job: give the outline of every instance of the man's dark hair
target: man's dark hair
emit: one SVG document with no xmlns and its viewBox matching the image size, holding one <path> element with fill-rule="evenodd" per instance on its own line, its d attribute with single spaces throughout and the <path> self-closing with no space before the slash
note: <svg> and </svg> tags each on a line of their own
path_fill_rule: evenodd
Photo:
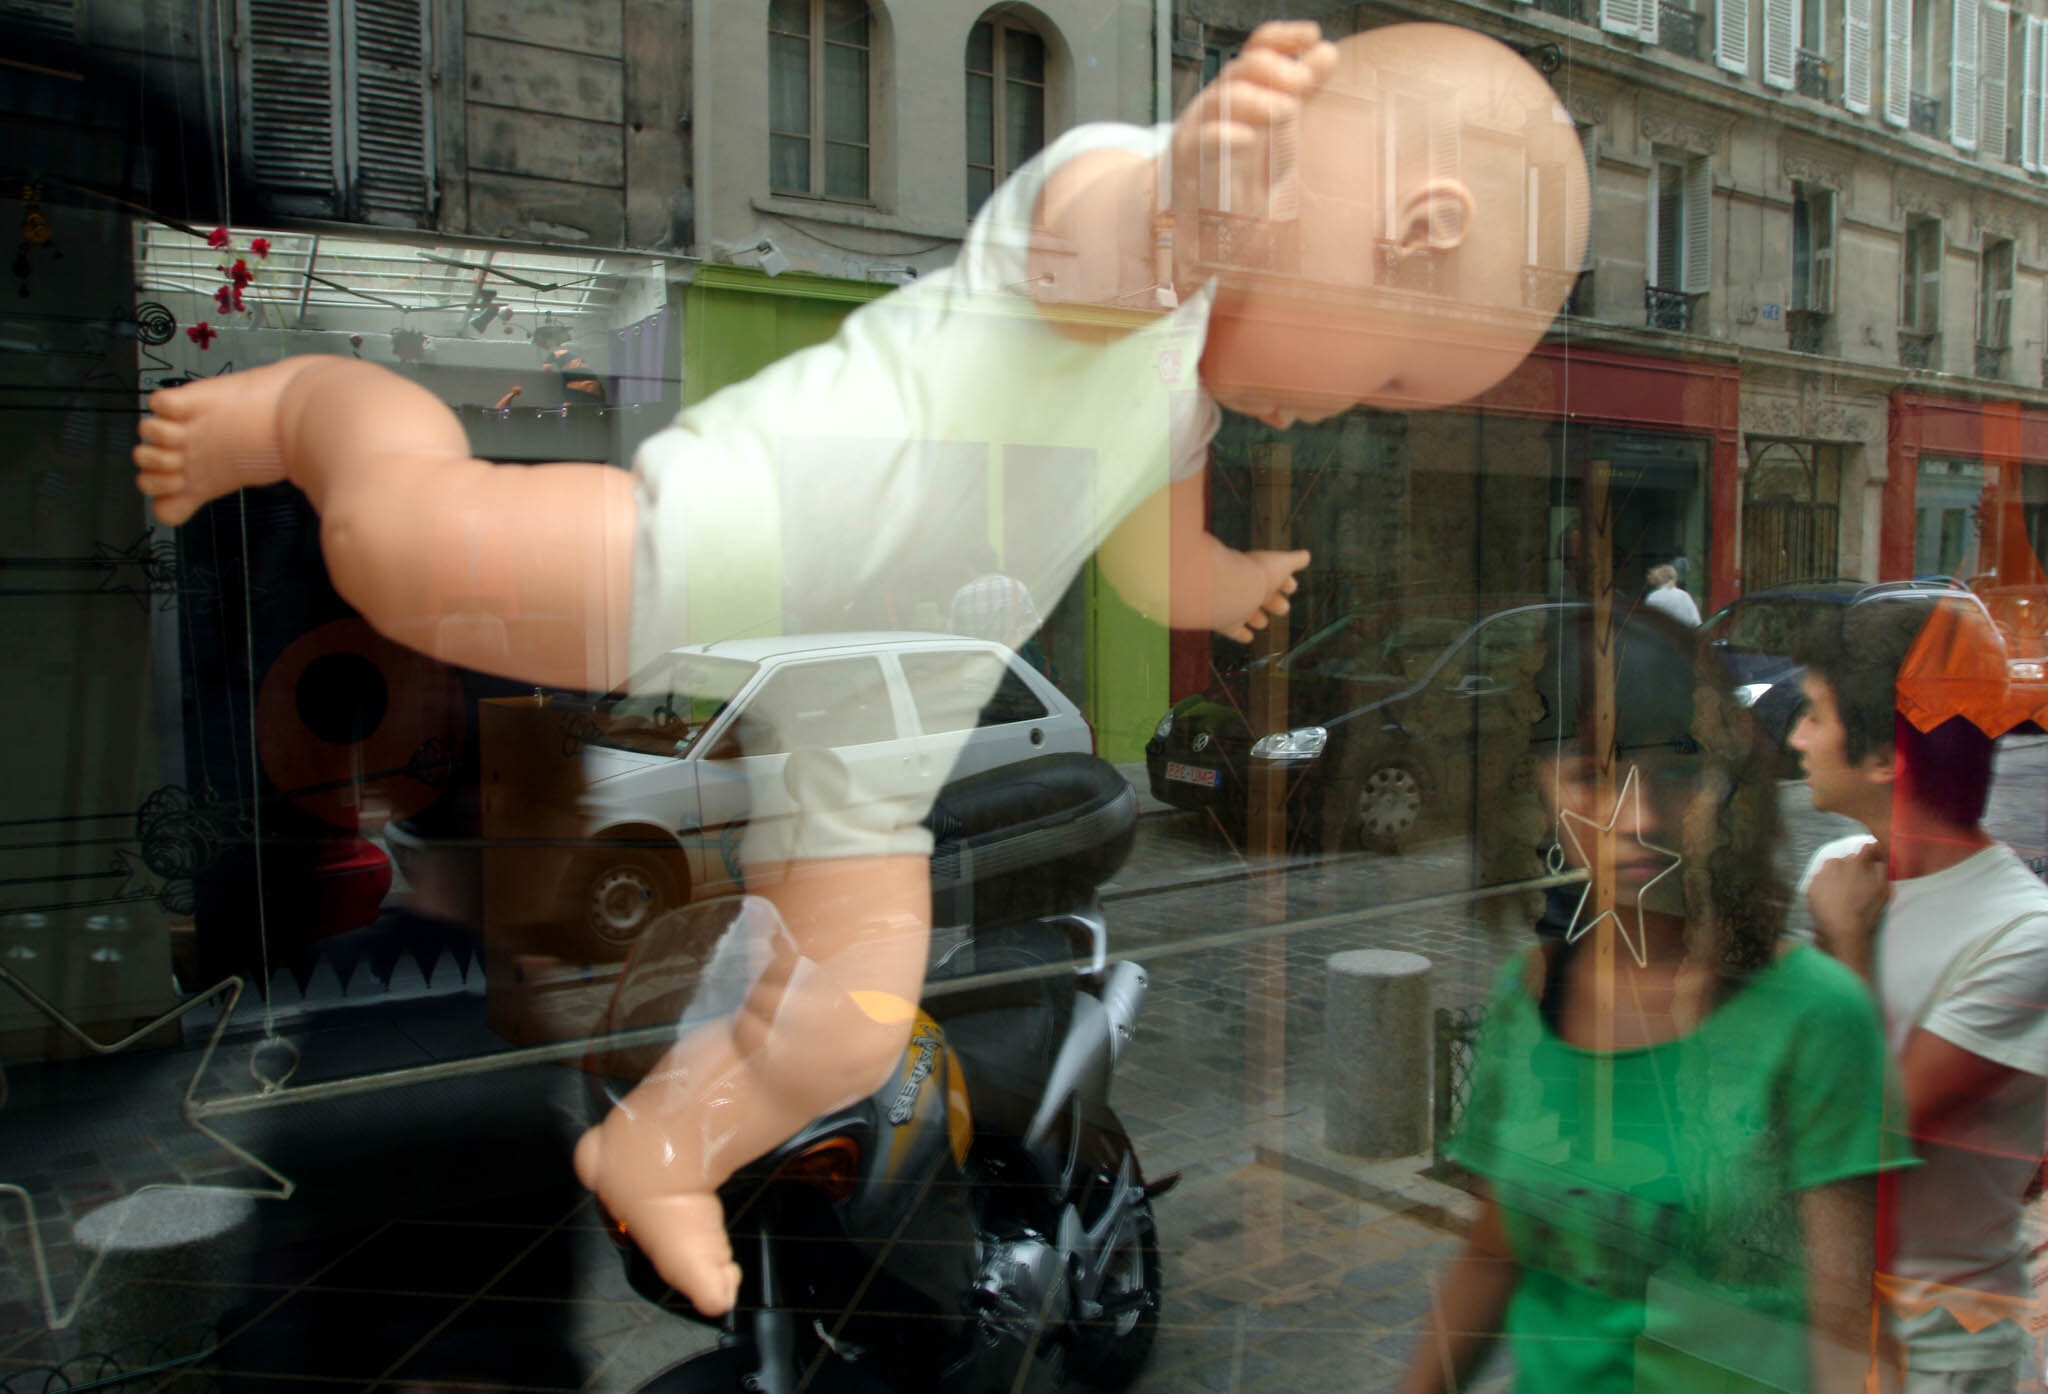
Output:
<svg viewBox="0 0 2048 1394">
<path fill-rule="evenodd" d="M 1973 828 L 1981 819 L 1988 801 L 1995 741 L 1965 717 L 1952 718 L 1924 734 L 1897 712 L 1896 690 L 1899 671 L 1939 603 L 1971 603 L 1918 595 L 1873 597 L 1844 606 L 1808 627 L 1793 655 L 1832 690 L 1845 731 L 1845 754 L 1851 765 L 1890 749 L 1906 774 L 1906 794 L 1919 807 L 1947 824 Z"/>
</svg>

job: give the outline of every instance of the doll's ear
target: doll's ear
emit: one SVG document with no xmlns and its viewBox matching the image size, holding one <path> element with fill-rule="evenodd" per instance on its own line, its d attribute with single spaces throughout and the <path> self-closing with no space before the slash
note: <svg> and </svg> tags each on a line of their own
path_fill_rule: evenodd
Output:
<svg viewBox="0 0 2048 1394">
<path fill-rule="evenodd" d="M 1404 252 L 1427 250 L 1443 252 L 1456 249 L 1465 240 L 1476 212 L 1476 201 L 1464 183 L 1456 178 L 1435 177 L 1427 180 L 1406 195 L 1400 202 L 1394 236 L 1397 245 Z"/>
</svg>

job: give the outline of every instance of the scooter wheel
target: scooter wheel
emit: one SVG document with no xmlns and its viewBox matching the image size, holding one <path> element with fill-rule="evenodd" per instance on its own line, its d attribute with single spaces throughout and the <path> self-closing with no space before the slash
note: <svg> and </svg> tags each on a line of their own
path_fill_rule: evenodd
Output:
<svg viewBox="0 0 2048 1394">
<path fill-rule="evenodd" d="M 1100 1324 L 1081 1329 L 1070 1372 L 1081 1381 L 1108 1394 L 1128 1388 L 1142 1371 L 1156 1338 L 1163 1279 L 1155 1222 L 1149 1198 L 1133 1209 L 1131 1225 L 1118 1251 L 1112 1256 L 1101 1297 L 1106 1304 L 1132 1298 L 1143 1298 L 1134 1309 L 1104 1318 Z"/>
</svg>

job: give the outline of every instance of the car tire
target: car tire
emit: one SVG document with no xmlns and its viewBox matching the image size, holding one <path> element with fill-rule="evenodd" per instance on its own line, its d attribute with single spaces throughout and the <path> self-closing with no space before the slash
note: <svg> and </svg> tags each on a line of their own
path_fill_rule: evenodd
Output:
<svg viewBox="0 0 2048 1394">
<path fill-rule="evenodd" d="M 1364 850 L 1386 854 L 1395 853 L 1410 845 L 1423 828 L 1429 809 L 1428 788 L 1421 770 L 1413 761 L 1397 756 L 1369 758 L 1349 788 L 1348 826 L 1353 840 Z"/>
<path fill-rule="evenodd" d="M 661 915 L 684 903 L 683 885 L 665 857 L 654 851 L 623 845 L 615 849 L 602 847 L 585 857 L 574 883 L 576 891 L 572 906 L 573 945 L 587 963 L 623 960 L 646 929 Z"/>
</svg>

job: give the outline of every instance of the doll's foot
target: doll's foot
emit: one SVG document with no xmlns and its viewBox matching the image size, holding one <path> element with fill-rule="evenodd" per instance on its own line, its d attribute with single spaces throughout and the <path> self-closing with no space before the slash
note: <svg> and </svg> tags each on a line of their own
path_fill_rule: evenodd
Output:
<svg viewBox="0 0 2048 1394">
<path fill-rule="evenodd" d="M 716 1193 L 668 1190 L 664 1184 L 673 1178 L 649 1177 L 621 1183 L 614 1174 L 626 1168 L 606 1168 L 604 1127 L 588 1130 L 575 1149 L 574 1168 L 585 1185 L 597 1192 L 606 1209 L 649 1260 L 663 1279 L 707 1317 L 720 1317 L 736 1305 L 741 1271 L 734 1261 L 721 1205 Z"/>
<path fill-rule="evenodd" d="M 275 483 L 286 479 L 278 418 L 279 400 L 286 386 L 309 367 L 322 362 L 318 357 L 296 357 L 255 369 L 201 380 L 153 393 L 139 429 L 142 443 L 133 450 L 139 491 L 152 499 L 155 517 L 168 526 L 182 525 L 205 503 L 245 487 Z"/>
</svg>

